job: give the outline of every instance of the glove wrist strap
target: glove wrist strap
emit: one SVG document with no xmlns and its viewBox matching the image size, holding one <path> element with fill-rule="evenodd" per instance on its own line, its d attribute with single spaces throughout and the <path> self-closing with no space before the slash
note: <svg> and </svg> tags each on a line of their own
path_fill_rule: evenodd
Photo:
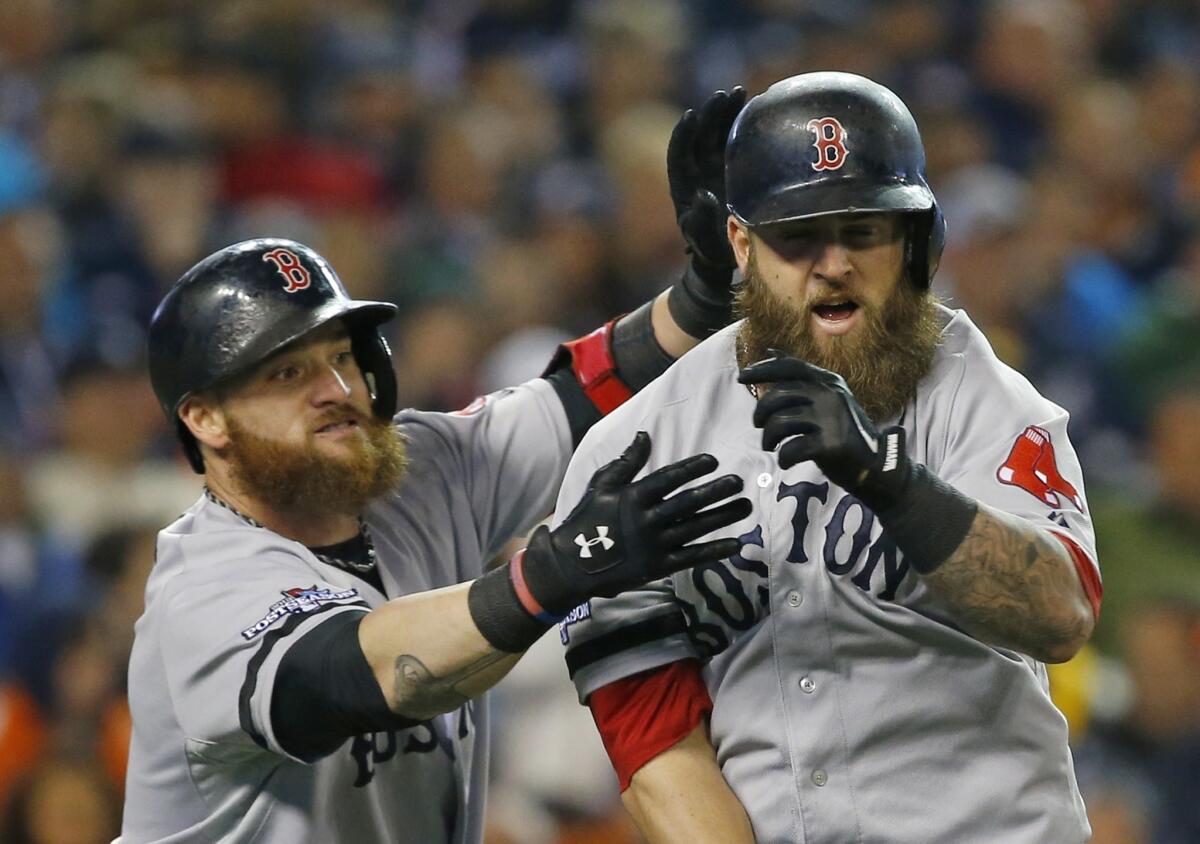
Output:
<svg viewBox="0 0 1200 844">
<path fill-rule="evenodd" d="M 511 653 L 520 653 L 526 650 L 548 629 L 552 622 L 536 617 L 525 608 L 515 585 L 511 561 L 493 569 L 471 583 L 468 594 L 468 608 L 473 621 L 480 632 L 489 643 L 498 650 Z"/>
<path fill-rule="evenodd" d="M 699 276 L 694 265 L 697 258 L 693 257 L 680 279 L 670 290 L 668 296 L 668 305 L 671 316 L 679 327 L 692 337 L 706 338 L 732 321 L 732 298 L 724 300 L 714 299 L 709 291 L 710 287 Z M 723 284 L 728 285 L 727 275 Z M 727 274 L 731 270 L 721 270 Z"/>
<path fill-rule="evenodd" d="M 886 507 L 878 508 L 864 497 L 863 501 L 873 508 L 881 523 L 916 571 L 921 574 L 928 574 L 942 565 L 960 546 L 969 532 L 979 505 L 940 479 L 920 463 L 908 463 L 905 480 L 899 497 Z"/>
</svg>

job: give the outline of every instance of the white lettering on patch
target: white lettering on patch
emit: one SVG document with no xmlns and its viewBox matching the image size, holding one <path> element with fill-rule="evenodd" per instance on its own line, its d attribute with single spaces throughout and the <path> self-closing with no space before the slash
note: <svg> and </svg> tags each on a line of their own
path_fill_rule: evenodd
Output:
<svg viewBox="0 0 1200 844">
<path fill-rule="evenodd" d="M 247 641 L 251 640 L 280 620 L 290 615 L 301 614 L 312 612 L 327 604 L 349 602 L 359 598 L 358 590 L 353 588 L 339 591 L 323 588 L 317 588 L 315 584 L 311 587 L 287 589 L 281 592 L 284 597 L 270 606 L 266 615 L 252 625 L 242 630 L 240 635 Z"/>
</svg>

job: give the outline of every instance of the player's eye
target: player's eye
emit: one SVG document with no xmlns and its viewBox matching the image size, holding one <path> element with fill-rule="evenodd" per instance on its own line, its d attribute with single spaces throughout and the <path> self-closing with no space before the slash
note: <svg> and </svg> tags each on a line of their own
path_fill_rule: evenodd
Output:
<svg viewBox="0 0 1200 844">
<path fill-rule="evenodd" d="M 284 365 L 274 370 L 270 376 L 270 380 L 283 382 L 293 380 L 300 375 L 300 369 L 294 365 Z"/>
<path fill-rule="evenodd" d="M 339 352 L 335 355 L 334 362 L 338 367 L 342 367 L 347 366 L 353 363 L 354 359 L 352 351 L 348 349 Z"/>
</svg>

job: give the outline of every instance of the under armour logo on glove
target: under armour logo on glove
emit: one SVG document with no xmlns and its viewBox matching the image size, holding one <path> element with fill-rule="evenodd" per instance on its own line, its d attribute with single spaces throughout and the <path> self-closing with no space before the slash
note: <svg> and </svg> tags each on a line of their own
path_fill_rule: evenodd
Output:
<svg viewBox="0 0 1200 844">
<path fill-rule="evenodd" d="M 615 540 L 608 538 L 609 528 L 605 525 L 597 526 L 597 537 L 588 540 L 582 532 L 575 536 L 574 541 L 580 548 L 579 557 L 585 559 L 590 559 L 593 555 L 591 550 L 592 546 L 599 544 L 604 551 L 609 551 L 615 544 Z"/>
</svg>

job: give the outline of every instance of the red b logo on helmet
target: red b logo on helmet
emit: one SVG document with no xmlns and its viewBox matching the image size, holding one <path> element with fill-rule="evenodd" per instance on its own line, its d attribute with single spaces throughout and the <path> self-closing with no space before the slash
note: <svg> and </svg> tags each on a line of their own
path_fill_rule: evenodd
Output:
<svg viewBox="0 0 1200 844">
<path fill-rule="evenodd" d="M 848 152 L 845 143 L 847 134 L 841 123 L 833 116 L 810 120 L 805 127 L 816 135 L 814 143 L 819 158 L 812 166 L 815 171 L 838 170 L 844 165 Z"/>
<path fill-rule="evenodd" d="M 278 248 L 263 254 L 263 260 L 273 263 L 278 271 L 286 280 L 285 292 L 291 293 L 309 287 L 311 283 L 311 276 L 309 272 L 301 263 L 298 257 L 292 252 L 283 248 Z"/>
</svg>

